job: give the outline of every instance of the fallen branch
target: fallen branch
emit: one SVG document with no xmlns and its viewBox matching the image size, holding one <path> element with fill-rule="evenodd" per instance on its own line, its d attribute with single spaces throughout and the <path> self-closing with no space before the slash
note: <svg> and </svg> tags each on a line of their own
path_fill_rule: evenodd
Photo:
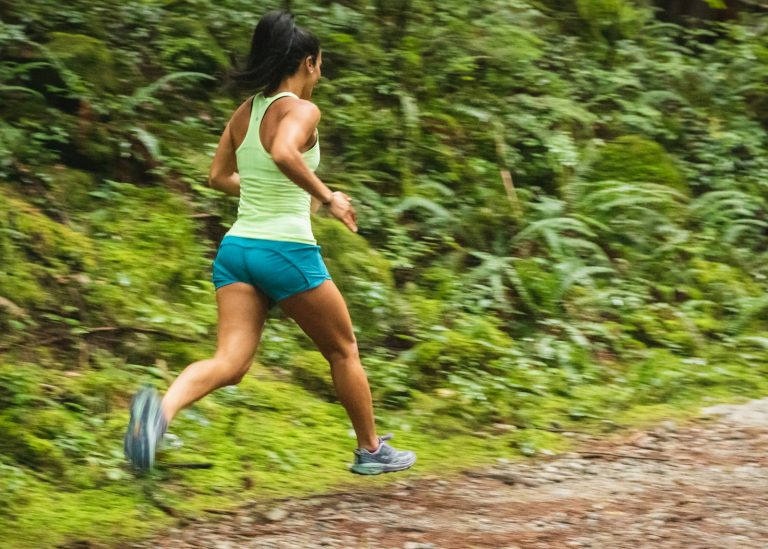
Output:
<svg viewBox="0 0 768 549">
<path fill-rule="evenodd" d="M 143 333 L 148 333 L 157 334 L 185 341 L 196 342 L 198 339 L 187 336 L 172 333 L 162 330 L 154 328 L 149 328 L 134 326 L 102 326 L 100 327 L 94 327 L 82 333 L 85 335 L 90 335 L 95 333 L 111 331 L 118 331 L 122 330 Z"/>
<path fill-rule="evenodd" d="M 190 469 L 210 469 L 213 467 L 213 463 L 205 462 L 207 463 L 168 463 L 164 464 L 165 468 Z"/>
<path fill-rule="evenodd" d="M 174 339 L 191 342 L 198 342 L 199 339 L 183 335 L 175 334 L 158 329 L 133 326 L 103 326 L 89 329 L 78 334 L 65 334 L 59 335 L 35 342 L 35 346 L 42 346 L 57 342 L 62 340 L 76 337 L 80 335 L 92 335 L 97 333 L 121 331 L 128 331 L 140 333 L 148 333 L 162 335 Z M 14 348 L 31 342 L 22 340 L 4 346 L 0 346 L 0 353 Z"/>
<path fill-rule="evenodd" d="M 168 515 L 175 518 L 179 518 L 183 515 L 174 508 L 163 502 L 156 496 L 150 487 L 148 483 L 145 483 L 143 491 L 148 500 L 156 507 Z"/>
<path fill-rule="evenodd" d="M 213 508 L 207 508 L 202 511 L 212 514 L 230 516 L 236 515 L 240 512 L 237 510 L 217 509 Z"/>
<path fill-rule="evenodd" d="M 641 456 L 628 454 L 594 451 L 576 451 L 574 452 L 585 458 L 598 457 L 612 457 L 643 460 L 660 461 L 668 462 L 674 460 L 667 458 L 648 456 Z"/>
<path fill-rule="evenodd" d="M 494 125 L 495 129 L 494 134 L 494 138 L 499 166 L 499 170 L 503 185 L 509 202 L 514 212 L 518 219 L 522 218 L 523 214 L 521 205 L 517 195 L 510 171 L 506 166 L 506 146 L 503 134 L 503 126 L 497 121 Z"/>
</svg>

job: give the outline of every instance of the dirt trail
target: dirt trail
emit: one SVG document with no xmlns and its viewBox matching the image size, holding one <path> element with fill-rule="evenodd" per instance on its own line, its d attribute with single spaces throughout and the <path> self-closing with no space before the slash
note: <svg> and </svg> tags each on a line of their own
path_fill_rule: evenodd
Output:
<svg viewBox="0 0 768 549">
<path fill-rule="evenodd" d="M 246 510 L 219 520 L 196 523 L 169 532 L 145 547 L 176 548 L 199 547 L 223 549 L 248 548 L 273 549 L 347 548 L 362 549 L 583 548 L 630 548 L 743 549 L 768 547 L 768 399 L 732 406 L 720 406 L 702 410 L 701 418 L 681 428 L 669 420 L 650 431 L 625 434 L 615 440 L 593 440 L 583 445 L 586 450 L 523 463 L 499 463 L 492 467 L 470 470 L 450 479 L 431 477 L 397 482 L 395 486 L 363 494 L 330 494 L 324 497 L 283 501 L 270 508 Z"/>
</svg>

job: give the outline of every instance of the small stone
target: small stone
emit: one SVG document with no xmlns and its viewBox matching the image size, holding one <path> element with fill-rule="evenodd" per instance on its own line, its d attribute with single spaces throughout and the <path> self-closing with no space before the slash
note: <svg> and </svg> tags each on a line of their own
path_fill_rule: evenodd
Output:
<svg viewBox="0 0 768 549">
<path fill-rule="evenodd" d="M 660 425 L 662 429 L 670 433 L 673 433 L 677 431 L 677 424 L 675 421 L 669 420 L 665 420 L 667 421 L 663 421 Z"/>
<path fill-rule="evenodd" d="M 533 479 L 521 476 L 517 474 L 510 472 L 500 472 L 493 475 L 493 478 L 499 480 L 505 484 L 510 485 L 522 485 L 527 487 L 531 487 L 538 486 L 539 482 Z"/>
<path fill-rule="evenodd" d="M 639 438 L 638 440 L 634 441 L 634 445 L 639 448 L 648 449 L 655 449 L 657 446 L 656 439 L 646 435 Z"/>
<path fill-rule="evenodd" d="M 752 522 L 746 519 L 739 517 L 734 517 L 723 521 L 728 525 L 738 529 L 749 528 L 753 526 Z"/>
<path fill-rule="evenodd" d="M 276 507 L 267 512 L 264 516 L 268 520 L 272 522 L 276 522 L 284 520 L 288 516 L 288 512 L 282 508 Z"/>
<path fill-rule="evenodd" d="M 671 513 L 663 511 L 656 511 L 647 515 L 647 519 L 648 518 L 655 521 L 660 521 L 662 522 L 667 521 L 673 518 L 673 516 Z"/>
<path fill-rule="evenodd" d="M 552 482 L 559 483 L 563 481 L 564 479 L 562 475 L 558 473 L 552 473 L 546 472 L 548 473 L 542 473 L 539 477 L 547 481 Z"/>
<path fill-rule="evenodd" d="M 525 477 L 517 477 L 517 483 L 524 485 L 522 486 L 531 487 L 536 487 L 540 485 L 539 481 L 533 478 Z"/>
</svg>

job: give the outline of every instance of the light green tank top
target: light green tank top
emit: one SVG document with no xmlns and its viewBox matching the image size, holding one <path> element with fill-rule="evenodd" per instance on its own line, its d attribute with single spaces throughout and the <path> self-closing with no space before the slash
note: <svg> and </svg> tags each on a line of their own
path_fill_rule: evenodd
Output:
<svg viewBox="0 0 768 549">
<path fill-rule="evenodd" d="M 282 92 L 266 98 L 260 93 L 254 96 L 249 124 L 244 140 L 236 151 L 237 165 L 240 178 L 240 195 L 237 219 L 226 235 L 317 244 L 312 231 L 310 217 L 311 195 L 281 172 L 260 141 L 259 130 L 263 115 L 273 101 L 286 95 L 298 96 L 291 92 Z M 304 160 L 312 171 L 316 170 L 320 160 L 319 134 L 314 146 L 303 154 Z"/>
</svg>

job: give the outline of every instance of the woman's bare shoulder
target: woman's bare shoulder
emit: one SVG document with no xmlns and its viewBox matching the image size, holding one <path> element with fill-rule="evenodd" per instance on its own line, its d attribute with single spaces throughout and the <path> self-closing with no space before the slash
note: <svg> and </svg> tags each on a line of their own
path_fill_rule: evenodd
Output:
<svg viewBox="0 0 768 549">
<path fill-rule="evenodd" d="M 309 118 L 313 120 L 317 120 L 321 117 L 321 112 L 318 106 L 312 101 L 294 97 L 285 103 L 286 113 L 290 112 L 294 115 L 304 118 Z"/>
<path fill-rule="evenodd" d="M 238 106 L 232 114 L 229 121 L 229 125 L 235 134 L 238 136 L 244 135 L 247 130 L 249 124 L 251 112 L 251 107 L 253 99 L 252 97 L 248 97 Z"/>
<path fill-rule="evenodd" d="M 232 121 L 240 119 L 244 117 L 247 119 L 250 117 L 253 101 L 253 96 L 249 96 L 237 107 L 229 119 Z"/>
</svg>

